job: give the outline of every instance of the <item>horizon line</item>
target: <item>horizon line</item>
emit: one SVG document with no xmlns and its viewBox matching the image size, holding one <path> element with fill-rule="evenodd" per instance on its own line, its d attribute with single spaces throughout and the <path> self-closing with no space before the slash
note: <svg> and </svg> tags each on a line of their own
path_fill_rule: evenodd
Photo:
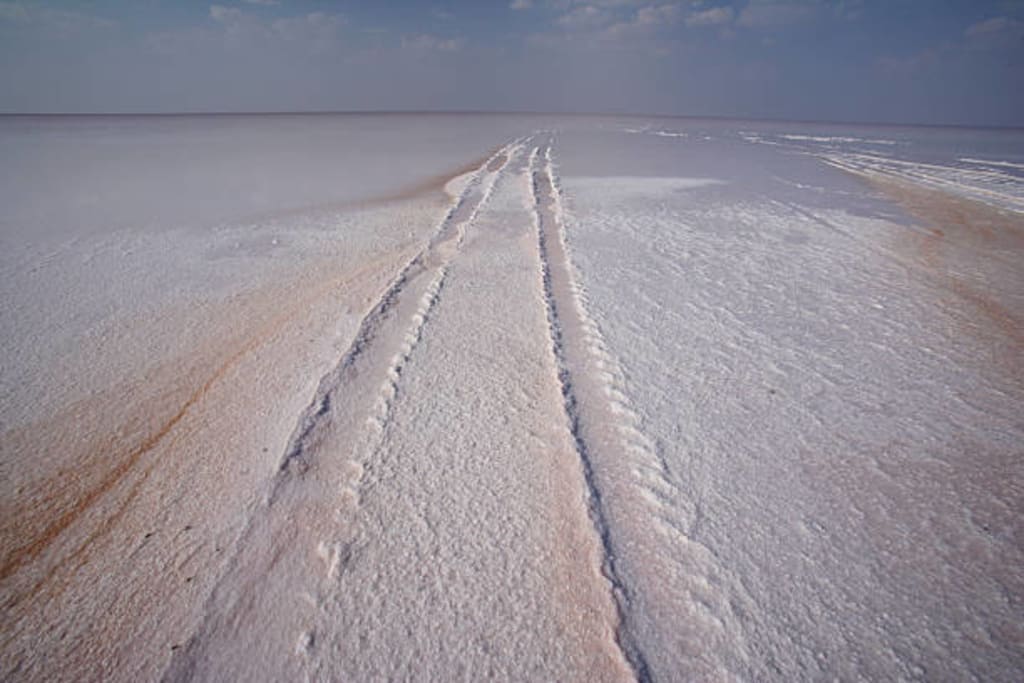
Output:
<svg viewBox="0 0 1024 683">
<path fill-rule="evenodd" d="M 804 119 L 796 118 L 677 114 L 628 112 L 511 110 L 481 110 L 465 109 L 451 110 L 429 109 L 353 109 L 349 110 L 267 110 L 263 111 L 199 110 L 135 112 L 119 111 L 104 112 L 100 111 L 40 111 L 32 112 L 0 111 L 0 117 L 182 117 L 277 116 L 399 115 L 431 115 L 524 116 L 589 117 L 615 117 L 673 119 L 823 125 L 843 125 L 893 127 L 953 128 L 968 129 L 1024 130 L 1024 124 L 1012 125 L 985 123 L 911 123 L 903 121 Z"/>
</svg>

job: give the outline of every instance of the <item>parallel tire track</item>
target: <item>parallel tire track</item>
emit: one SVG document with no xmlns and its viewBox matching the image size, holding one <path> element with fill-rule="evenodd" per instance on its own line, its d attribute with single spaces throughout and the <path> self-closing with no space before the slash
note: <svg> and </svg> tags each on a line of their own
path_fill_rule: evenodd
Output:
<svg viewBox="0 0 1024 683">
<path fill-rule="evenodd" d="M 382 326 L 413 277 L 428 268 L 431 257 L 436 257 L 439 247 L 454 234 L 460 247 L 465 224 L 473 219 L 486 196 L 474 202 L 473 198 L 488 173 L 497 173 L 508 161 L 503 161 L 496 171 L 488 171 L 496 161 L 506 160 L 514 143 L 499 150 L 474 172 L 469 182 L 438 225 L 426 246 L 401 269 L 382 296 L 360 323 L 353 341 L 335 368 L 322 378 L 312 402 L 300 417 L 279 468 L 283 473 L 293 465 L 303 469 L 303 458 L 316 438 L 318 428 L 331 410 L 331 395 L 342 384 L 345 371 L 353 366 L 380 335 Z M 435 281 L 441 278 L 447 266 L 445 261 Z M 490 186 L 484 193 L 489 194 Z"/>
<path fill-rule="evenodd" d="M 560 234 L 560 227 L 556 213 L 555 189 L 548 147 L 545 151 L 545 166 L 539 167 L 539 149 L 535 148 L 530 157 L 531 182 L 545 304 L 547 311 L 551 348 L 555 359 L 568 428 L 583 471 L 589 514 L 599 538 L 602 555 L 602 571 L 610 585 L 618 613 L 618 622 L 615 627 L 617 645 L 636 679 L 643 682 L 651 680 L 650 669 L 638 642 L 627 626 L 626 613 L 629 600 L 629 588 L 625 583 L 617 566 L 610 522 L 597 480 L 592 455 L 584 433 L 577 394 L 565 335 L 567 326 L 579 328 L 584 316 L 572 299 L 569 266 Z"/>
<path fill-rule="evenodd" d="M 638 681 L 682 677 L 693 680 L 717 680 L 727 676 L 719 656 L 728 626 L 718 615 L 732 613 L 729 575 L 698 538 L 704 518 L 703 492 L 684 490 L 675 479 L 658 445 L 644 433 L 644 419 L 630 401 L 626 373 L 606 342 L 598 324 L 590 314 L 587 293 L 573 263 L 566 231 L 567 218 L 549 144 L 534 159 L 533 184 L 553 351 L 557 359 L 567 419 L 580 458 L 590 496 L 591 515 L 605 554 L 605 572 L 619 609 L 618 642 Z M 743 643 L 731 641 L 740 658 L 745 656 Z M 665 655 L 669 652 L 679 652 L 678 658 Z"/>
<path fill-rule="evenodd" d="M 208 597 L 202 617 L 183 648 L 179 649 L 164 673 L 164 680 L 183 680 L 202 674 L 218 642 L 246 642 L 246 629 L 237 632 L 238 620 L 250 617 L 262 594 L 285 590 L 301 597 L 308 595 L 315 607 L 350 556 L 346 515 L 340 508 L 328 519 L 319 514 L 311 501 L 328 500 L 347 490 L 352 492 L 348 505 L 359 506 L 358 482 L 350 482 L 353 471 L 359 481 L 363 476 L 361 457 L 379 438 L 388 417 L 402 369 L 420 339 L 429 314 L 438 301 L 452 260 L 459 254 L 467 229 L 489 198 L 494 185 L 518 146 L 514 141 L 498 151 L 473 173 L 460 195 L 442 219 L 425 247 L 400 270 L 361 322 L 351 344 L 331 371 L 321 378 L 313 400 L 299 418 L 275 476 L 268 485 L 263 505 L 257 507 L 235 546 L 234 555 Z M 303 563 L 285 566 L 278 563 L 283 556 L 321 558 L 323 567 L 313 572 Z M 299 634 L 300 654 L 305 653 L 318 638 L 313 631 Z M 248 602 L 240 601 L 233 586 L 244 583 Z M 299 522 L 304 519 L 315 522 L 315 529 Z M 315 467 L 316 476 L 303 476 Z"/>
</svg>

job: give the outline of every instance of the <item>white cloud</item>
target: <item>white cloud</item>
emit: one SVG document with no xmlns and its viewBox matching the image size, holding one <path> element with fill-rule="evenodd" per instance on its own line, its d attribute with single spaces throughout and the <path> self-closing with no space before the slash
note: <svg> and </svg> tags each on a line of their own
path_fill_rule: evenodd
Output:
<svg viewBox="0 0 1024 683">
<path fill-rule="evenodd" d="M 905 77 L 912 76 L 937 64 L 942 56 L 942 49 L 929 48 L 910 55 L 902 56 L 889 56 L 878 58 L 877 63 L 882 71 L 891 75 Z"/>
<path fill-rule="evenodd" d="M 463 44 L 462 40 L 454 38 L 443 38 L 428 34 L 418 34 L 418 35 L 402 37 L 402 47 L 406 49 L 421 50 L 433 50 L 443 52 L 456 52 L 462 49 Z"/>
<path fill-rule="evenodd" d="M 639 26 L 651 26 L 651 27 L 676 23 L 682 15 L 682 8 L 677 4 L 656 5 L 643 7 L 638 10 L 633 22 Z"/>
<path fill-rule="evenodd" d="M 589 34 L 588 39 L 620 42 L 640 40 L 648 51 L 663 56 L 670 51 L 663 41 L 656 41 L 655 38 L 666 29 L 678 25 L 684 17 L 684 9 L 680 3 L 659 4 L 649 4 L 632 11 L 618 13 L 615 20 L 606 27 L 595 27 L 599 29 Z"/>
<path fill-rule="evenodd" d="M 322 12 L 315 12 L 274 19 L 268 19 L 237 8 L 214 4 L 209 7 L 210 22 L 205 25 L 150 34 L 144 40 L 155 52 L 168 56 L 189 56 L 219 54 L 226 50 L 237 55 L 251 54 L 270 55 L 321 55 L 341 48 L 341 33 L 345 22 L 341 15 Z"/>
<path fill-rule="evenodd" d="M 983 39 L 1015 32 L 1020 33 L 1024 32 L 1024 22 L 1019 21 L 1005 16 L 1000 16 L 976 23 L 970 26 L 966 29 L 965 34 L 968 38 L 976 39 L 980 38 Z"/>
<path fill-rule="evenodd" d="M 818 0 L 753 0 L 743 9 L 738 18 L 738 23 L 743 26 L 754 28 L 775 28 L 798 23 L 809 20 L 816 16 L 820 10 L 822 3 Z"/>
<path fill-rule="evenodd" d="M 655 33 L 663 27 L 678 24 L 685 17 L 684 2 L 673 2 L 653 3 L 648 0 L 554 0 L 552 6 L 560 6 L 567 10 L 555 20 L 555 24 L 563 30 L 590 33 L 594 38 L 621 39 Z"/>
<path fill-rule="evenodd" d="M 651 3 L 647 0 L 598 0 L 587 2 L 575 2 L 574 6 L 555 20 L 555 24 L 562 32 L 550 35 L 547 42 L 571 39 L 578 37 L 587 41 L 607 41 L 618 42 L 654 38 L 665 29 L 678 24 L 685 19 L 684 2 Z M 664 44 L 647 43 L 646 48 L 660 54 L 666 52 Z"/>
<path fill-rule="evenodd" d="M 716 7 L 696 12 L 687 17 L 685 22 L 687 26 L 693 27 L 706 26 L 715 26 L 728 24 L 734 19 L 734 12 L 733 7 L 723 6 L 721 7 Z"/>
<path fill-rule="evenodd" d="M 275 35 L 284 41 L 295 44 L 305 45 L 310 51 L 318 53 L 326 52 L 339 43 L 340 33 L 344 23 L 343 18 L 339 15 L 320 12 L 313 12 L 300 16 L 277 19 L 270 24 L 271 29 Z"/>
<path fill-rule="evenodd" d="M 530 9 L 533 5 L 532 0 L 515 0 L 508 6 L 513 10 L 525 10 Z"/>
<path fill-rule="evenodd" d="M 973 24 L 965 30 L 965 47 L 973 51 L 1007 51 L 1018 52 L 1024 44 L 1024 21 L 1018 20 L 1003 15 Z"/>
<path fill-rule="evenodd" d="M 554 0 L 553 5 L 563 7 L 581 5 L 608 8 L 620 8 L 644 4 L 649 0 Z"/>
<path fill-rule="evenodd" d="M 902 77 L 913 77 L 924 71 L 936 72 L 942 69 L 948 69 L 953 65 L 963 65 L 980 55 L 997 53 L 1002 50 L 1017 49 L 1024 39 L 1024 21 L 1004 16 L 999 16 L 975 23 L 965 28 L 962 40 L 940 43 L 908 55 L 880 57 L 876 62 L 881 71 L 890 75 Z"/>
<path fill-rule="evenodd" d="M 236 23 L 244 20 L 246 16 L 240 9 L 227 7 L 220 5 L 211 5 L 209 9 L 209 14 L 211 18 L 218 22 L 226 24 L 231 23 Z"/>
<path fill-rule="evenodd" d="M 275 6 L 280 4 L 280 0 L 243 0 L 243 2 L 250 4 L 262 6 Z"/>
<path fill-rule="evenodd" d="M 856 20 L 862 17 L 864 8 L 863 4 L 863 0 L 837 0 L 834 6 L 834 13 L 836 17 L 847 20 Z"/>
<path fill-rule="evenodd" d="M 576 7 L 556 20 L 556 24 L 567 30 L 578 31 L 605 27 L 613 21 L 614 15 L 602 8 L 594 4 L 587 4 Z"/>
<path fill-rule="evenodd" d="M 91 29 L 104 29 L 116 26 L 116 22 L 100 17 L 73 11 L 48 8 L 35 3 L 19 2 L 0 2 L 0 21 L 16 21 L 22 23 L 33 24 L 43 28 L 65 33 Z"/>
<path fill-rule="evenodd" d="M 219 5 L 210 5 L 209 16 L 235 35 L 247 34 L 251 37 L 277 37 L 288 41 L 317 43 L 336 38 L 345 22 L 340 15 L 321 12 L 315 12 L 267 21 L 236 8 Z"/>
</svg>

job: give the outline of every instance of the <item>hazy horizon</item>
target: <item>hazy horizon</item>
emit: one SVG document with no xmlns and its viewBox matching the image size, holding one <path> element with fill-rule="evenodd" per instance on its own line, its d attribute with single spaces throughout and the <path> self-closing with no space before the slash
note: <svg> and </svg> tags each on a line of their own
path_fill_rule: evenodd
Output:
<svg viewBox="0 0 1024 683">
<path fill-rule="evenodd" d="M 150 111 L 144 112 L 124 111 L 48 111 L 0 112 L 0 117 L 12 118 L 51 117 L 83 117 L 182 117 L 313 116 L 518 116 L 600 118 L 615 118 L 699 121 L 743 122 L 769 124 L 801 124 L 814 126 L 900 128 L 950 128 L 1004 130 L 1011 131 L 1024 130 L 1024 124 L 1012 125 L 977 123 L 928 123 L 874 120 L 811 119 L 714 115 L 695 115 L 662 113 L 599 111 L 460 110 L 402 109 L 378 110 L 370 109 L 354 109 L 350 110 L 283 110 L 251 111 L 235 110 Z"/>
<path fill-rule="evenodd" d="M 431 112 L 594 114 L 911 125 L 1024 126 L 1024 3 L 1017 0 L 958 1 L 936 7 L 916 2 L 883 3 L 870 0 L 701 0 L 654 2 L 646 0 L 515 0 L 487 3 L 442 0 L 429 4 L 401 2 L 385 6 L 349 1 L 307 0 L 250 0 L 135 4 L 109 0 L 74 3 L 18 0 L 0 2 L 0 112 L 11 114 L 65 114 Z"/>
</svg>

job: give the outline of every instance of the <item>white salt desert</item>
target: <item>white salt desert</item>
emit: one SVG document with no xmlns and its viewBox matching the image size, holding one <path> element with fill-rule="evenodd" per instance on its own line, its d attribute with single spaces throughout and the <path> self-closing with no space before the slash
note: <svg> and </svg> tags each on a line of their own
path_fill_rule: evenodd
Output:
<svg viewBox="0 0 1024 683">
<path fill-rule="evenodd" d="M 798 680 L 839 679 L 1018 680 L 1024 670 L 1022 500 L 1024 496 L 1024 270 L 1024 136 L 1019 132 L 686 120 L 452 115 L 0 118 L 0 266 L 4 353 L 0 370 L 2 674 L 6 680 L 350 680 L 488 678 L 508 680 Z"/>
</svg>

